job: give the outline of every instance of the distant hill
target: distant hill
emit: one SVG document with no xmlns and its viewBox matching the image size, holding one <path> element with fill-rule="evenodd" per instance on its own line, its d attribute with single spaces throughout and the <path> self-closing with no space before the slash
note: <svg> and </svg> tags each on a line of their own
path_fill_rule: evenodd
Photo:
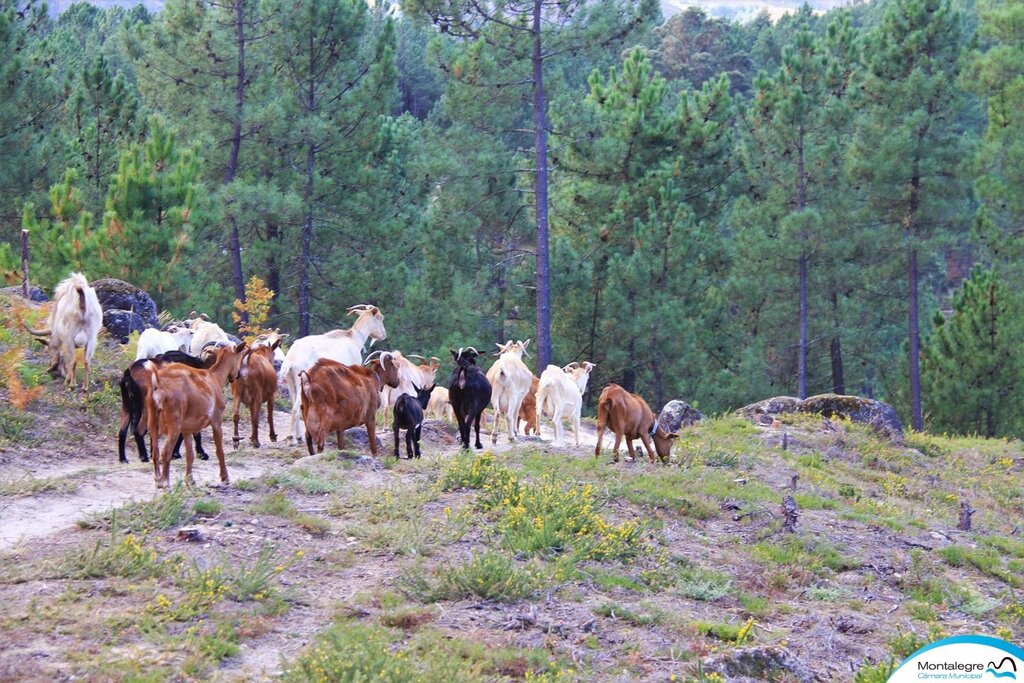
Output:
<svg viewBox="0 0 1024 683">
<path fill-rule="evenodd" d="M 703 7 L 710 15 L 729 19 L 748 20 L 763 10 L 767 10 L 772 17 L 776 19 L 786 13 L 794 12 L 803 4 L 803 0 L 661 0 L 662 13 L 666 18 L 682 11 L 691 6 Z M 116 6 L 131 7 L 141 3 L 151 12 L 158 12 L 164 6 L 164 0 L 88 0 L 91 4 L 104 8 Z M 817 11 L 823 12 L 847 4 L 847 0 L 812 0 L 808 3 Z M 52 15 L 60 14 L 77 0 L 51 0 L 48 4 L 49 10 Z"/>
</svg>

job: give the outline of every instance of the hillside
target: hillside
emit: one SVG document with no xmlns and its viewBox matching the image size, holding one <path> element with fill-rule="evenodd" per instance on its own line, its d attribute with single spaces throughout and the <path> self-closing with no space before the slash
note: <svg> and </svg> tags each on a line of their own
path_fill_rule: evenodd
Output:
<svg viewBox="0 0 1024 683">
<path fill-rule="evenodd" d="M 213 462 L 197 462 L 199 487 L 155 494 L 150 464 L 116 462 L 117 380 L 129 357 L 117 346 L 101 343 L 97 389 L 87 398 L 43 379 L 41 360 L 4 307 L 0 353 L 7 364 L 0 399 L 0 636 L 0 680 L 296 680 L 334 680 L 453 681 L 723 680 L 844 680 L 884 681 L 884 664 L 943 634 L 988 633 L 1019 641 L 1024 634 L 1024 542 L 1020 538 L 1023 453 L 1019 442 L 912 435 L 898 446 L 855 424 L 803 415 L 762 426 L 724 415 L 688 429 L 675 445 L 671 464 L 610 463 L 609 440 L 600 459 L 593 458 L 591 425 L 580 447 L 551 443 L 550 424 L 536 437 L 511 446 L 504 437 L 482 453 L 459 454 L 450 424 L 428 422 L 422 461 L 393 460 L 388 436 L 378 459 L 361 448 L 313 456 L 280 440 L 257 449 L 227 447 L 232 487 L 216 488 Z M 779 501 L 792 494 L 801 510 L 794 534 L 783 531 Z M 961 496 L 976 509 L 971 532 L 956 530 Z M 23 411 L 11 406 L 13 385 L 16 400 L 35 384 L 44 392 Z M 285 433 L 286 413 L 276 412 L 278 433 Z M 172 480 L 181 481 L 182 463 L 173 462 Z"/>
</svg>

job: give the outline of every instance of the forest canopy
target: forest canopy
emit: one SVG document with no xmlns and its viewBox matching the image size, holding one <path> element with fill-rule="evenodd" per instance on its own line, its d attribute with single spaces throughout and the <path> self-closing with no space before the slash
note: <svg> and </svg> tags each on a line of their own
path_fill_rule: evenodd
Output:
<svg viewBox="0 0 1024 683">
<path fill-rule="evenodd" d="M 915 428 L 1019 437 L 1024 421 L 1016 372 L 1024 363 L 1024 192 L 1024 53 L 1019 51 L 1022 1 L 879 0 L 821 13 L 806 6 L 776 20 L 727 21 L 694 7 L 665 19 L 656 2 L 535 0 L 511 2 L 316 0 L 168 0 L 159 12 L 79 3 L 52 17 L 43 3 L 0 0 L 0 142 L 0 267 L 14 282 L 20 230 L 30 229 L 32 282 L 50 288 L 70 270 L 129 280 L 177 315 L 202 310 L 225 326 L 253 275 L 275 292 L 267 324 L 295 336 L 348 326 L 347 307 L 372 302 L 386 314 L 389 346 L 430 357 L 455 347 L 539 337 L 542 360 L 597 362 L 593 387 L 616 381 L 658 404 L 680 397 L 713 414 L 777 394 L 853 393 L 892 402 Z"/>
</svg>

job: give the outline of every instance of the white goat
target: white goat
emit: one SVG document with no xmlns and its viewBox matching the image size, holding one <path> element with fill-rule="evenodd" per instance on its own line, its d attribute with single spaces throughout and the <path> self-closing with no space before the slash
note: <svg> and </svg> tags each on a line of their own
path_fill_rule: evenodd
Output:
<svg viewBox="0 0 1024 683">
<path fill-rule="evenodd" d="M 547 414 L 552 416 L 555 442 L 561 440 L 564 434 L 563 417 L 571 417 L 575 438 L 575 444 L 579 447 L 579 435 L 581 419 L 582 400 L 592 369 L 597 365 L 587 362 L 581 364 L 574 362 L 562 368 L 552 365 L 547 366 L 541 376 L 536 398 L 538 417 Z"/>
<path fill-rule="evenodd" d="M 193 330 L 183 326 L 171 325 L 164 331 L 153 328 L 146 329 L 140 335 L 137 346 L 136 360 L 152 358 L 167 351 L 178 350 L 185 351 L 189 350 L 191 341 L 193 337 Z"/>
<path fill-rule="evenodd" d="M 84 348 L 84 389 L 87 396 L 89 390 L 91 363 L 97 343 L 98 333 L 102 325 L 103 313 L 96 292 L 81 273 L 72 273 L 69 277 L 58 284 L 54 293 L 54 305 L 48 317 L 48 328 L 43 330 L 28 330 L 32 335 L 48 338 L 46 343 L 51 355 L 51 370 L 66 378 L 69 388 L 75 386 L 76 348 Z"/>
<path fill-rule="evenodd" d="M 385 385 L 381 392 L 381 405 L 384 409 L 383 428 L 388 428 L 388 417 L 401 395 L 408 395 L 417 398 L 417 388 L 424 389 L 435 387 L 436 372 L 440 365 L 440 360 L 433 356 L 428 363 L 415 364 L 408 359 L 413 358 L 427 361 L 421 356 L 416 355 L 404 356 L 398 351 L 392 351 L 397 363 L 399 378 L 399 386 L 394 388 Z"/>
<path fill-rule="evenodd" d="M 193 333 L 189 348 L 189 353 L 194 356 L 200 356 L 204 347 L 209 344 L 215 342 L 221 342 L 230 343 L 231 341 L 226 332 L 216 323 L 201 319 L 193 319 L 189 321 L 188 326 Z"/>
<path fill-rule="evenodd" d="M 425 411 L 425 416 L 437 419 L 446 419 L 450 422 L 455 422 L 454 412 L 449 399 L 449 390 L 445 387 L 435 385 L 429 402 Z"/>
<path fill-rule="evenodd" d="M 362 304 L 348 308 L 348 314 L 359 316 L 349 330 L 336 329 L 323 334 L 306 336 L 295 341 L 287 352 L 279 374 L 284 376 L 292 406 L 289 436 L 290 445 L 303 442 L 304 437 L 304 426 L 302 421 L 299 373 L 310 369 L 321 357 L 348 365 L 361 365 L 363 348 L 368 337 L 373 341 L 385 339 L 386 333 L 381 312 L 376 306 Z"/>
<path fill-rule="evenodd" d="M 525 342 L 518 341 L 514 342 L 510 341 L 503 345 L 498 342 L 498 359 L 487 372 L 486 376 L 492 387 L 491 403 L 494 409 L 494 423 L 492 429 L 492 443 L 496 443 L 500 413 L 505 413 L 510 442 L 515 442 L 518 431 L 517 423 L 521 404 L 530 390 L 533 374 L 521 360 L 530 342 L 528 338 Z"/>
</svg>

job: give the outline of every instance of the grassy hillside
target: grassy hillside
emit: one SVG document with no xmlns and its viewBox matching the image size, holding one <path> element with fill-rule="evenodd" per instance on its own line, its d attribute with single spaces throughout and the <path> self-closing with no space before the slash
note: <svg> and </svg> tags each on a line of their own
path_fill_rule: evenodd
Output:
<svg viewBox="0 0 1024 683">
<path fill-rule="evenodd" d="M 127 361 L 117 348 L 103 347 L 100 388 L 88 399 L 44 381 L 36 354 L 0 372 L 0 524 L 1 680 L 261 680 L 283 675 L 286 680 L 649 680 L 884 680 L 886 667 L 930 639 L 946 634 L 987 633 L 1019 641 L 1024 633 L 1024 541 L 1020 537 L 1023 462 L 1020 443 L 911 434 L 905 445 L 893 445 L 858 425 L 802 415 L 763 428 L 726 415 L 690 428 L 674 447 L 672 464 L 610 463 L 610 454 L 532 439 L 511 447 L 504 438 L 484 453 L 458 454 L 451 426 L 429 422 L 421 461 L 367 458 L 365 450 L 312 455 L 283 443 L 228 451 L 231 488 L 181 487 L 155 496 L 149 464 L 116 464 L 117 396 L 108 383 Z M 24 411 L 11 406 L 12 367 L 24 392 L 37 384 L 46 388 Z M 4 308 L 0 354 L 28 346 Z M 801 510 L 795 534 L 782 531 L 780 501 L 792 494 Z M 955 529 L 961 497 L 976 509 L 970 533 Z M 214 463 L 198 462 L 198 480 L 214 481 Z M 175 460 L 171 477 L 181 480 L 182 464 Z"/>
</svg>

